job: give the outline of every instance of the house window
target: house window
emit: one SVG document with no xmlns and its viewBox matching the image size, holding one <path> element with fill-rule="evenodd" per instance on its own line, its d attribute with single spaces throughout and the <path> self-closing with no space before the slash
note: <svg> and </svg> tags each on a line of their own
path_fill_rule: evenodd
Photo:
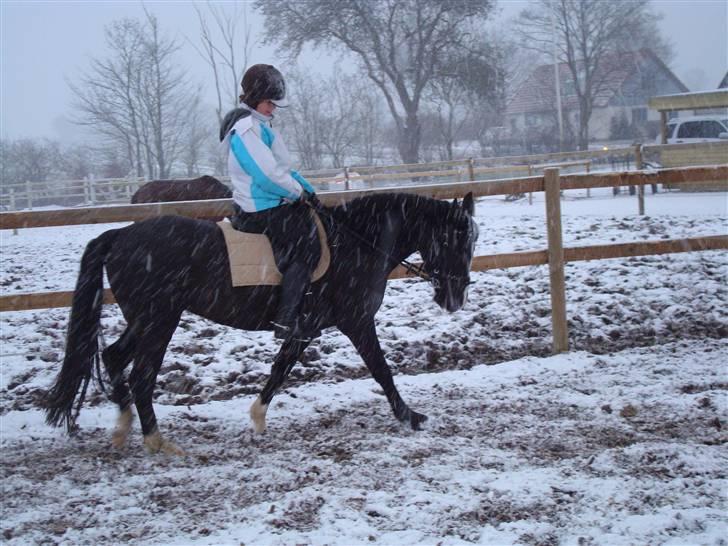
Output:
<svg viewBox="0 0 728 546">
<path fill-rule="evenodd" d="M 525 123 L 527 127 L 532 127 L 540 125 L 540 118 L 539 114 L 528 113 L 525 117 Z"/>
<path fill-rule="evenodd" d="M 576 88 L 575 83 L 573 79 L 569 79 L 564 82 L 563 87 L 563 94 L 566 96 L 575 96 L 576 94 Z"/>
<path fill-rule="evenodd" d="M 641 124 L 647 122 L 647 108 L 633 108 L 632 111 L 632 124 Z"/>
</svg>

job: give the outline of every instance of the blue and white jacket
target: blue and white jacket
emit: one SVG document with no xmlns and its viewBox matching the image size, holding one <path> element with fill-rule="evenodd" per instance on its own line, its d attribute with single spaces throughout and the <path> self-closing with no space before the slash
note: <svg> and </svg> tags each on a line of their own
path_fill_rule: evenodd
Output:
<svg viewBox="0 0 728 546">
<path fill-rule="evenodd" d="M 244 104 L 227 115 L 221 129 L 221 140 L 228 150 L 228 166 L 232 184 L 234 201 L 246 212 L 255 212 L 279 206 L 299 199 L 304 190 L 315 193 L 314 188 L 297 172 L 290 167 L 290 155 L 281 137 L 270 125 L 271 118 L 263 115 Z"/>
</svg>

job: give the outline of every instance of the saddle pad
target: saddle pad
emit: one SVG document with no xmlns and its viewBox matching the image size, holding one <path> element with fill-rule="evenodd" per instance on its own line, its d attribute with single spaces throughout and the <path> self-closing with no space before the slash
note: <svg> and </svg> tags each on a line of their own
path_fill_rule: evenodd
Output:
<svg viewBox="0 0 728 546">
<path fill-rule="evenodd" d="M 266 235 L 242 232 L 234 229 L 229 221 L 222 221 L 216 224 L 222 230 L 226 243 L 231 270 L 232 286 L 279 285 L 282 277 L 275 263 L 272 248 Z M 312 276 L 312 281 L 319 280 L 328 269 L 330 262 L 330 253 L 324 228 L 317 214 L 311 211 L 317 227 L 321 251 L 321 258 Z"/>
</svg>

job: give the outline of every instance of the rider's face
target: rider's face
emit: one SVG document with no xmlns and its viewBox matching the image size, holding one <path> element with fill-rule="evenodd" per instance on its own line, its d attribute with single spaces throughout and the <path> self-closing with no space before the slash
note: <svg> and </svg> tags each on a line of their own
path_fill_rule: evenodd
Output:
<svg viewBox="0 0 728 546">
<path fill-rule="evenodd" d="M 257 112 L 266 116 L 272 116 L 274 112 L 277 107 L 271 100 L 262 100 L 256 108 Z"/>
</svg>

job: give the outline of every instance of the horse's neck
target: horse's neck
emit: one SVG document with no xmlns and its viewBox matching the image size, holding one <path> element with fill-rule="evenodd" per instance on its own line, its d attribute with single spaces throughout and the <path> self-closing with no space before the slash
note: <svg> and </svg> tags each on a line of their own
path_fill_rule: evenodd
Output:
<svg viewBox="0 0 728 546">
<path fill-rule="evenodd" d="M 365 198 L 357 204 L 359 209 L 351 212 L 348 220 L 341 218 L 345 222 L 350 222 L 349 227 L 381 251 L 391 257 L 394 266 L 398 262 L 421 249 L 427 242 L 431 235 L 428 219 L 435 217 L 433 209 L 439 205 L 437 201 L 410 195 L 400 195 L 393 196 L 376 196 L 370 199 Z"/>
<path fill-rule="evenodd" d="M 399 206 L 392 207 L 388 212 L 389 217 L 383 224 L 389 227 L 393 240 L 392 249 L 392 255 L 399 261 L 424 248 L 431 237 L 431 226 L 429 220 L 434 216 L 432 209 L 438 204 L 433 200 L 419 198 L 412 196 L 405 196 Z"/>
</svg>

